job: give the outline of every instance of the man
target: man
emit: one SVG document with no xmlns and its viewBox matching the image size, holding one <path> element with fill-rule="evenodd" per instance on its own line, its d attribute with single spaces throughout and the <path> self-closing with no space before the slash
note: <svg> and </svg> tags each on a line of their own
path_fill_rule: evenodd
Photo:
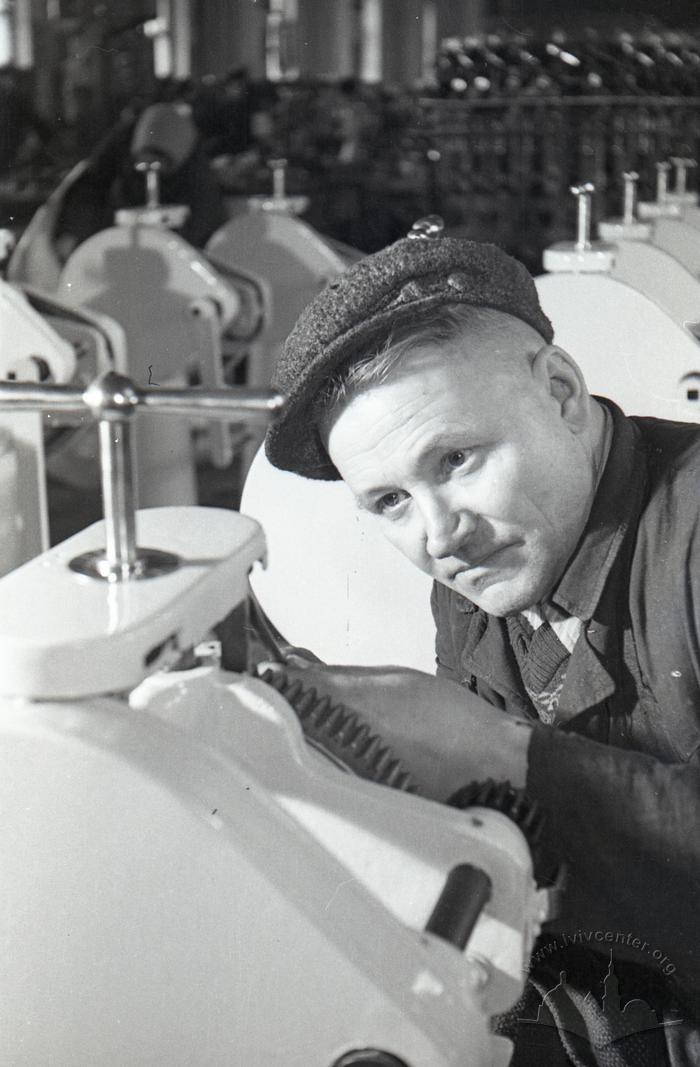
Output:
<svg viewBox="0 0 700 1067">
<path fill-rule="evenodd" d="M 491 777 L 524 786 L 546 815 L 550 846 L 568 866 L 559 919 L 549 927 L 548 957 L 538 957 L 530 979 L 542 999 L 560 977 L 570 1010 L 554 1020 L 572 1063 L 700 1063 L 700 1032 L 691 1023 L 700 1002 L 700 636 L 700 433 L 698 426 L 625 416 L 613 403 L 590 397 L 574 359 L 553 343 L 553 332 L 526 269 L 494 247 L 439 236 L 407 239 L 366 259 L 322 292 L 301 317 L 280 360 L 276 383 L 290 397 L 285 414 L 268 434 L 270 461 L 311 478 L 343 478 L 361 506 L 371 512 L 391 543 L 434 579 L 438 679 L 411 671 L 306 667 L 316 687 L 364 713 L 421 780 L 427 794 L 442 800 L 470 780 Z M 623 1009 L 632 1000 L 655 1010 L 659 1026 L 632 1026 Z M 604 1001 L 612 965 L 624 988 L 622 1010 Z M 572 1033 L 571 1011 L 587 1032 L 588 1042 Z M 518 1063 L 556 1061 L 528 1056 L 521 1038 Z"/>
</svg>

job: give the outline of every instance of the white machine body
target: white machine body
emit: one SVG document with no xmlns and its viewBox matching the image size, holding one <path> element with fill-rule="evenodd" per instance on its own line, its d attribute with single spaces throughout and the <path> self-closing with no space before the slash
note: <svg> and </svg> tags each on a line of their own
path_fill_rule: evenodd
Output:
<svg viewBox="0 0 700 1067">
<path fill-rule="evenodd" d="M 681 218 L 685 223 L 697 229 L 700 229 L 700 207 L 697 202 L 697 197 L 696 195 L 694 202 L 683 205 Z"/>
<path fill-rule="evenodd" d="M 248 383 L 254 386 L 268 387 L 282 346 L 301 312 L 329 281 L 347 268 L 348 259 L 306 223 L 284 208 L 288 198 L 269 198 L 270 209 L 255 208 L 233 217 L 211 236 L 205 250 L 209 260 L 224 277 L 238 278 L 243 274 L 253 279 L 264 300 L 265 313 L 256 337 L 246 344 L 248 359 Z"/>
<path fill-rule="evenodd" d="M 672 257 L 637 236 L 634 208 L 634 184 L 638 175 L 632 172 L 625 175 L 625 215 L 612 224 L 636 237 L 610 245 L 588 241 L 593 185 L 571 187 L 579 200 L 578 260 L 562 260 L 559 244 L 546 249 L 542 261 L 547 272 L 535 279 L 540 303 L 554 326 L 555 342 L 568 351 L 580 365 L 590 391 L 616 401 L 628 415 L 648 415 L 680 421 L 700 421 L 700 408 L 694 383 L 700 372 L 700 350 L 696 330 L 700 309 L 700 288 L 694 278 Z M 667 163 L 658 167 L 662 194 L 665 190 Z"/>
<path fill-rule="evenodd" d="M 0 416 L 0 576 L 47 548 L 49 536 L 45 457 L 41 416 L 33 412 L 13 412 L 4 409 Z M 38 381 L 43 374 L 59 384 L 70 380 L 76 369 L 76 355 L 73 346 L 59 335 L 54 327 L 35 311 L 22 291 L 0 279 L 0 317 L 2 336 L 0 347 L 0 380 Z"/>
<path fill-rule="evenodd" d="M 688 422 L 700 422 L 700 405 L 687 397 L 686 380 L 700 371 L 700 345 L 691 332 L 673 320 L 669 313 L 641 292 L 610 274 L 573 275 L 561 273 L 538 276 L 536 283 L 541 306 L 554 324 L 556 343 L 569 352 L 579 364 L 591 392 L 611 398 L 628 414 L 648 415 Z"/>
<path fill-rule="evenodd" d="M 383 537 L 371 515 L 358 509 L 345 483 L 305 479 L 271 466 L 261 448 L 253 461 L 242 493 L 241 510 L 257 519 L 265 529 L 270 551 L 268 567 L 253 571 L 250 582 L 261 607 L 290 643 L 309 649 L 326 662 L 368 665 L 395 664 L 435 673 L 435 628 L 430 609 L 431 579 L 398 553 Z"/>
<path fill-rule="evenodd" d="M 684 217 L 679 217 L 661 217 L 655 222 L 653 230 L 653 239 L 654 243 L 677 259 L 694 277 L 700 276 L 700 229 L 686 221 Z"/>
<path fill-rule="evenodd" d="M 668 313 L 675 323 L 690 333 L 693 338 L 700 337 L 700 279 L 691 274 L 682 263 L 668 252 L 647 240 L 641 239 L 619 239 L 616 245 L 614 264 L 610 273 L 612 277 L 632 287 Z"/>
<path fill-rule="evenodd" d="M 100 523 L 0 580 L 0 841 L 4 860 L 0 891 L 0 1062 L 14 1063 L 141 1065 L 337 1064 L 354 1049 L 380 1049 L 408 1067 L 506 1067 L 512 1046 L 490 1032 L 489 1017 L 510 1007 L 520 996 L 533 939 L 546 912 L 545 894 L 534 885 L 529 850 L 519 829 L 499 812 L 475 808 L 460 811 L 349 776 L 306 746 L 298 720 L 284 699 L 261 681 L 206 666 L 164 670 L 245 595 L 247 571 L 266 553 L 259 525 L 232 512 L 175 507 L 138 513 L 139 542 L 180 555 L 183 566 L 169 573 L 124 583 L 98 582 L 65 565 L 102 542 Z M 490 878 L 491 894 L 463 948 L 424 930 L 451 870 L 468 862 Z"/>
<path fill-rule="evenodd" d="M 58 287 L 60 297 L 70 303 L 107 314 L 118 321 L 126 334 L 127 372 L 138 385 L 184 386 L 195 369 L 203 386 L 223 385 L 222 336 L 242 309 L 239 294 L 217 273 L 203 255 L 163 225 L 138 224 L 111 227 L 94 235 L 78 246 L 61 271 Z M 193 504 L 197 498 L 191 420 L 155 417 L 137 426 L 138 496 L 141 506 L 156 506 L 168 503 Z M 210 428 L 212 456 L 223 467 L 232 459 L 229 430 L 218 421 Z"/>
</svg>

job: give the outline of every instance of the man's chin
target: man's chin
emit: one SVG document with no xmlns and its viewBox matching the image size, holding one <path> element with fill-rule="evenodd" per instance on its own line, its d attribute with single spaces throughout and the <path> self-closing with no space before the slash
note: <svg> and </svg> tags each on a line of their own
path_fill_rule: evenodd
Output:
<svg viewBox="0 0 700 1067">
<path fill-rule="evenodd" d="M 497 617 L 506 617 L 515 615 L 530 607 L 540 599 L 539 590 L 534 582 L 515 581 L 494 577 L 489 581 L 479 580 L 475 581 L 467 580 L 465 574 L 460 574 L 451 582 L 446 583 L 455 591 L 466 598 L 487 614 Z"/>
</svg>

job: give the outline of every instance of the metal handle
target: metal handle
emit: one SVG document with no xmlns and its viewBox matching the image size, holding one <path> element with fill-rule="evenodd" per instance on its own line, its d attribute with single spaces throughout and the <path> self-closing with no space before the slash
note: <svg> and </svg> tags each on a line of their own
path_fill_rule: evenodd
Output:
<svg viewBox="0 0 700 1067">
<path fill-rule="evenodd" d="M 272 419 L 281 410 L 285 398 L 272 390 L 256 390 L 232 387 L 204 390 L 188 388 L 137 387 L 128 377 L 110 370 L 82 390 L 71 386 L 8 382 L 0 382 L 0 403 L 17 410 L 82 414 L 87 409 L 98 423 L 101 477 L 106 544 L 104 552 L 92 553 L 70 563 L 74 570 L 114 582 L 150 576 L 178 566 L 176 558 L 151 550 L 141 550 L 136 546 L 131 419 L 136 412 L 215 417 L 247 422 Z"/>
<path fill-rule="evenodd" d="M 636 171 L 623 172 L 624 190 L 623 213 L 623 224 L 628 226 L 633 224 L 636 219 L 637 187 L 637 183 L 639 179 L 639 175 Z"/>
<path fill-rule="evenodd" d="M 577 199 L 577 236 L 575 247 L 577 252 L 584 252 L 591 249 L 591 212 L 592 196 L 595 191 L 593 183 L 583 183 L 570 187 L 570 191 Z"/>
<path fill-rule="evenodd" d="M 455 945 L 461 949 L 465 948 L 478 919 L 485 905 L 491 897 L 492 885 L 490 878 L 483 870 L 467 863 L 462 863 L 451 870 L 441 893 L 425 928 L 429 932 Z"/>
</svg>

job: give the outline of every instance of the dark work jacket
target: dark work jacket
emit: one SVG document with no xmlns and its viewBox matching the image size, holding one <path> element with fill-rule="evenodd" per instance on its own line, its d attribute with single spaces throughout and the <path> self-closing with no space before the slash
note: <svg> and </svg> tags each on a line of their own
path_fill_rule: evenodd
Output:
<svg viewBox="0 0 700 1067">
<path fill-rule="evenodd" d="M 568 667 L 555 727 L 540 724 L 523 686 L 503 619 L 490 616 L 446 587 L 435 584 L 431 601 L 436 622 L 438 671 L 481 695 L 498 709 L 531 717 L 535 723 L 530 744 L 527 789 L 546 814 L 549 845 L 567 864 L 568 876 L 558 919 L 549 927 L 554 936 L 589 935 L 593 947 L 608 951 L 605 934 L 628 934 L 646 948 L 636 951 L 636 961 L 666 971 L 700 1015 L 700 426 L 645 418 L 629 418 L 606 400 L 613 417 L 613 440 L 584 534 L 551 600 L 563 610 L 586 621 Z"/>
</svg>

